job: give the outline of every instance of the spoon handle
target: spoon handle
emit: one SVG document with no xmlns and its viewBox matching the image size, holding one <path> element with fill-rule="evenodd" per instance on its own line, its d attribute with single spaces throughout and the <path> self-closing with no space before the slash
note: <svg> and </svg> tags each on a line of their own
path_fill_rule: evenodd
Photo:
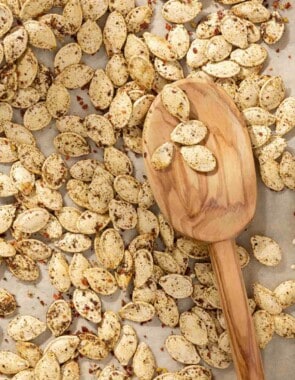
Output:
<svg viewBox="0 0 295 380">
<path fill-rule="evenodd" d="M 235 242 L 232 240 L 225 241 L 214 243 L 210 246 L 210 252 L 211 260 L 217 281 L 222 307 L 226 321 L 231 344 L 232 353 L 238 380 L 264 380 L 264 375 L 260 352 L 258 347 L 252 318 L 249 310 L 246 291 L 235 246 Z"/>
</svg>

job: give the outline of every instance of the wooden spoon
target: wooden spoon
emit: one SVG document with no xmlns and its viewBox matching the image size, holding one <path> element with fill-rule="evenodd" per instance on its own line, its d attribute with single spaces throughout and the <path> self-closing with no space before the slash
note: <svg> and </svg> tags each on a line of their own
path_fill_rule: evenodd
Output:
<svg viewBox="0 0 295 380">
<path fill-rule="evenodd" d="M 185 91 L 190 101 L 191 110 L 190 119 L 197 119 L 205 123 L 209 132 L 205 144 L 214 154 L 217 160 L 217 169 L 210 173 L 200 173 L 193 170 L 184 162 L 177 147 L 171 166 L 164 170 L 156 172 L 151 165 L 151 157 L 156 148 L 170 140 L 170 134 L 179 121 L 168 113 L 162 103 L 160 95 L 154 101 L 146 119 L 143 135 L 143 147 L 145 164 L 149 181 L 156 200 L 162 212 L 176 230 L 189 237 L 210 243 L 209 248 L 212 264 L 218 285 L 223 311 L 226 319 L 234 362 L 238 379 L 249 380 L 262 380 L 264 376 L 260 353 L 256 339 L 254 327 L 248 305 L 246 292 L 236 250 L 234 238 L 243 230 L 253 217 L 256 205 L 256 179 L 254 163 L 250 141 L 245 123 L 235 104 L 225 91 L 212 82 L 189 78 L 174 83 Z"/>
</svg>

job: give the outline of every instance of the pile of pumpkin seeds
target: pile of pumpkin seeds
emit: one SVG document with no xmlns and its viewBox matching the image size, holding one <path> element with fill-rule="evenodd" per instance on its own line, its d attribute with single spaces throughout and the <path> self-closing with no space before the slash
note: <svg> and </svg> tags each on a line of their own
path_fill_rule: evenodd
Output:
<svg viewBox="0 0 295 380">
<path fill-rule="evenodd" d="M 43 316 L 23 315 L 17 312 L 17 306 L 29 301 L 13 294 L 8 282 L 0 281 L 0 316 L 9 319 L 7 334 L 15 343 L 15 351 L 0 350 L 0 374 L 18 379 L 71 379 L 88 378 L 89 374 L 80 372 L 78 356 L 99 362 L 114 353 L 116 365 L 107 365 L 96 373 L 96 379 L 128 379 L 133 375 L 142 380 L 159 379 L 212 379 L 211 368 L 227 368 L 232 362 L 229 340 L 206 244 L 179 235 L 156 209 L 149 183 L 135 177 L 135 156 L 142 153 L 141 138 L 144 119 L 156 94 L 171 88 L 171 83 L 184 77 L 184 66 L 188 66 L 191 76 L 211 79 L 224 88 L 244 113 L 263 182 L 274 191 L 295 188 L 294 156 L 286 150 L 288 133 L 295 125 L 295 98 L 286 96 L 282 77 L 261 74 L 268 55 L 266 44 L 274 44 L 282 37 L 285 27 L 283 16 L 264 7 L 261 1 L 224 0 L 219 2 L 233 7 L 223 8 L 201 19 L 202 3 L 196 0 L 187 1 L 169 0 L 162 5 L 162 16 L 167 22 L 167 39 L 145 30 L 152 26 L 154 5 L 149 2 L 139 5 L 133 0 L 0 0 L 0 161 L 4 170 L 0 174 L 0 261 L 7 275 L 34 286 L 40 278 L 40 267 L 45 263 L 52 288 L 58 292 L 58 297 L 48 307 Z M 286 309 L 295 303 L 295 280 L 286 280 L 272 290 L 258 283 L 253 284 L 254 298 L 249 299 L 260 347 L 264 348 L 275 334 L 287 338 L 295 338 L 295 319 Z M 185 366 L 175 373 L 157 367 L 155 356 L 146 341 L 138 338 L 135 325 L 148 322 L 156 316 L 165 327 L 180 328 L 166 339 L 164 348 L 174 360 Z M 280 263 L 282 253 L 278 244 L 268 236 L 254 235 L 251 240 L 254 257 L 263 265 L 274 266 Z M 104 300 L 121 291 L 120 295 L 130 294 L 130 300 L 115 312 L 104 308 Z M 87 64 L 89 56 L 96 54 L 99 60 L 104 47 L 109 61 L 103 69 Z M 76 316 L 90 323 L 92 330 L 72 331 Z M 236 246 L 242 268 L 248 264 L 250 256 L 242 246 Z M 85 115 L 84 119 L 77 116 L 72 95 L 81 90 L 76 97 Z M 52 140 L 39 147 L 43 132 L 52 129 Z M 53 335 L 43 348 L 36 342 L 45 334 Z M 183 312 L 181 301 L 191 299 L 191 307 Z M 43 53 L 51 57 L 51 65 L 42 64 Z M 178 143 L 180 124 L 170 138 Z M 130 231 L 134 234 L 128 242 L 123 238 Z M 88 255 L 93 247 L 96 257 Z"/>
<path fill-rule="evenodd" d="M 177 125 L 171 133 L 170 137 L 172 141 L 180 146 L 180 152 L 186 164 L 194 170 L 201 172 L 211 172 L 216 166 L 216 159 L 210 150 L 206 147 L 198 144 L 207 136 L 207 127 L 200 120 L 189 120 L 190 110 L 190 103 L 188 98 L 184 91 L 175 85 L 166 85 L 161 92 L 161 99 L 164 106 L 169 114 L 182 121 L 181 123 Z M 151 164 L 155 170 L 162 170 L 168 168 L 172 162 L 174 151 L 174 144 L 170 142 L 165 142 L 152 153 Z"/>
</svg>

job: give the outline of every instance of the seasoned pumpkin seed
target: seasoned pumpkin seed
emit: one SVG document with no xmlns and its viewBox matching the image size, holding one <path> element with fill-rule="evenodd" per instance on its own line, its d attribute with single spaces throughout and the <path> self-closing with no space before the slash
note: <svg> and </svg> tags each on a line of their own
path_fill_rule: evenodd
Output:
<svg viewBox="0 0 295 380">
<path fill-rule="evenodd" d="M 186 340 L 183 336 L 179 335 L 169 335 L 165 342 L 165 346 L 170 356 L 175 360 L 183 364 L 199 364 L 200 358 L 194 345 L 190 342 Z"/>
<path fill-rule="evenodd" d="M 170 142 L 166 142 L 158 147 L 153 153 L 151 158 L 151 162 L 152 166 L 155 170 L 163 170 L 167 168 L 171 165 L 173 159 L 174 149 L 174 145 Z"/>
<path fill-rule="evenodd" d="M 72 314 L 71 309 L 69 305 L 66 301 L 62 300 L 55 300 L 49 307 L 46 314 L 46 322 L 47 326 L 54 336 L 59 336 L 63 334 L 69 327 L 71 323 L 72 319 Z"/>
<path fill-rule="evenodd" d="M 154 307 L 151 305 L 145 302 L 129 302 L 119 310 L 119 314 L 121 318 L 130 320 L 136 322 L 146 322 L 150 320 L 154 317 L 155 311 Z"/>
<path fill-rule="evenodd" d="M 74 306 L 77 312 L 84 318 L 95 323 L 99 323 L 101 320 L 101 302 L 98 296 L 94 291 L 87 289 L 80 289 L 76 288 L 73 294 L 73 300 Z"/>
<path fill-rule="evenodd" d="M 7 328 L 7 332 L 10 337 L 16 341 L 29 341 L 34 339 L 43 333 L 46 329 L 46 324 L 43 322 L 32 316 L 26 315 L 21 315 L 16 317 L 10 321 Z"/>
<path fill-rule="evenodd" d="M 140 379 L 151 380 L 153 377 L 156 367 L 156 361 L 154 356 L 153 353 L 150 348 L 146 343 L 142 342 L 138 345 L 138 346 L 134 355 L 132 364 L 135 375 Z"/>
<path fill-rule="evenodd" d="M 80 344 L 78 348 L 79 352 L 79 353 L 88 358 L 94 360 L 101 360 L 108 356 L 109 351 L 105 343 L 105 342 L 95 335 L 90 333 L 84 333 L 79 335 L 80 340 Z"/>
<path fill-rule="evenodd" d="M 124 325 L 122 328 L 122 334 L 116 345 L 114 349 L 114 354 L 115 356 L 122 366 L 127 365 L 135 353 L 137 347 L 138 341 L 138 339 L 135 331 L 132 326 L 128 325 Z"/>
</svg>

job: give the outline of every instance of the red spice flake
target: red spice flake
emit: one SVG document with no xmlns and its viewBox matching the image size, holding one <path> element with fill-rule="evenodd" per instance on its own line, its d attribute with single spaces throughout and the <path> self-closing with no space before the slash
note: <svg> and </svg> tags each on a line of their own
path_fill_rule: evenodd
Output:
<svg viewBox="0 0 295 380">
<path fill-rule="evenodd" d="M 46 304 L 43 300 L 40 300 L 40 304 L 43 306 L 47 305 Z"/>
<path fill-rule="evenodd" d="M 144 22 L 144 23 L 141 24 L 140 27 L 143 31 L 144 30 L 148 28 L 149 27 L 149 23 Z"/>
<path fill-rule="evenodd" d="M 278 0 L 274 0 L 272 5 L 274 9 L 278 9 L 280 4 L 280 1 Z"/>
<path fill-rule="evenodd" d="M 164 352 L 164 348 L 162 347 L 159 349 L 163 352 Z"/>
<path fill-rule="evenodd" d="M 81 329 L 82 333 L 88 333 L 89 331 L 89 330 L 86 326 L 82 326 Z"/>
<path fill-rule="evenodd" d="M 279 53 L 280 52 L 280 48 L 277 48 L 276 51 L 276 53 Z"/>
<path fill-rule="evenodd" d="M 290 2 L 288 2 L 284 4 L 284 8 L 286 9 L 290 9 L 292 6 Z"/>
<path fill-rule="evenodd" d="M 172 27 L 170 24 L 166 23 L 165 28 L 165 29 L 169 31 L 173 28 Z"/>
<path fill-rule="evenodd" d="M 193 53 L 195 54 L 199 53 L 198 52 L 197 48 L 193 48 Z"/>
<path fill-rule="evenodd" d="M 77 95 L 76 97 L 77 101 L 81 102 L 79 101 L 83 100 L 82 97 L 81 97 Z"/>
<path fill-rule="evenodd" d="M 292 59 L 292 56 L 290 55 L 287 56 L 289 57 L 287 58 Z"/>
<path fill-rule="evenodd" d="M 54 300 L 57 300 L 62 299 L 62 293 L 60 292 L 58 293 L 54 293 L 53 296 Z"/>
<path fill-rule="evenodd" d="M 88 109 L 88 105 L 86 104 L 85 103 L 82 107 L 83 110 L 87 110 Z"/>
<path fill-rule="evenodd" d="M 126 304 L 126 301 L 122 299 L 121 301 L 121 305 L 123 308 Z"/>
</svg>

